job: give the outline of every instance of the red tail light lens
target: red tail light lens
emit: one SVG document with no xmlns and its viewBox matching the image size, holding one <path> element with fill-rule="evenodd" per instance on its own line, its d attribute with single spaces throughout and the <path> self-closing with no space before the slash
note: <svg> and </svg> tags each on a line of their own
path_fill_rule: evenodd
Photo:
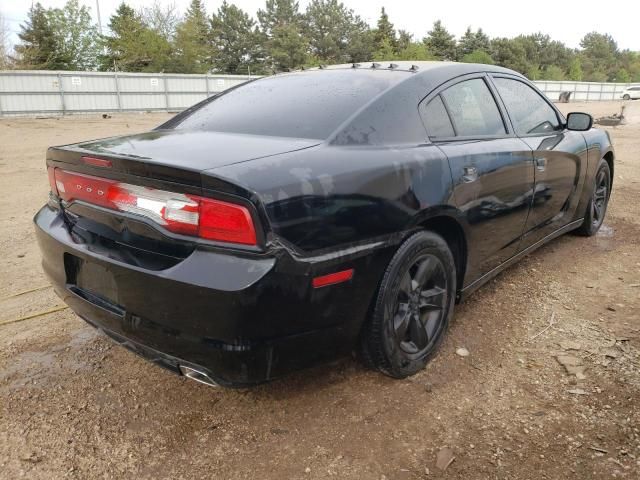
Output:
<svg viewBox="0 0 640 480">
<path fill-rule="evenodd" d="M 204 198 L 200 198 L 199 236 L 205 238 L 228 242 L 250 245 L 256 245 L 257 241 L 252 219 L 248 210 L 241 206 L 216 200 Z"/>
<path fill-rule="evenodd" d="M 248 245 L 258 245 L 254 224 L 248 209 L 244 206 L 194 195 L 177 193 L 118 182 L 113 180 L 56 169 L 49 169 L 54 170 L 53 183 L 60 197 L 66 201 L 79 200 L 114 210 L 136 214 L 151 220 L 170 231 L 181 234 L 195 236 L 211 240 Z"/>
</svg>

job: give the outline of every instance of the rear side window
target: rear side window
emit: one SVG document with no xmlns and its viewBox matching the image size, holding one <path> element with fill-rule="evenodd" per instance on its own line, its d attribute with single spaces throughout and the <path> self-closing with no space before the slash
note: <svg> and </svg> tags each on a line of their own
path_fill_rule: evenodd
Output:
<svg viewBox="0 0 640 480">
<path fill-rule="evenodd" d="M 506 107 L 517 134 L 521 135 L 534 134 L 542 134 L 560 130 L 561 126 L 555 111 L 535 90 L 528 85 L 517 80 L 502 78 L 494 78 L 494 82 L 499 93 Z"/>
<path fill-rule="evenodd" d="M 468 136 L 501 135 L 506 133 L 503 121 L 492 94 L 483 79 L 473 79 L 461 82 L 445 90 L 441 93 L 451 118 L 457 136 Z"/>
<path fill-rule="evenodd" d="M 420 105 L 420 114 L 430 137 L 452 137 L 456 135 L 452 125 L 451 121 L 440 96 L 437 96 L 429 102 L 426 106 Z"/>
</svg>

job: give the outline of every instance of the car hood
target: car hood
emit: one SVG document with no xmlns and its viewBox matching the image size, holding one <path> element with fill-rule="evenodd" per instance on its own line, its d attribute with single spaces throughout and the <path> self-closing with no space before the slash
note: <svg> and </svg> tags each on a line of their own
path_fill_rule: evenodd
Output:
<svg viewBox="0 0 640 480">
<path fill-rule="evenodd" d="M 111 156 L 126 157 L 160 165 L 201 172 L 205 170 L 308 148 L 321 143 L 319 139 L 304 139 L 189 130 L 157 130 L 141 134 L 108 138 L 81 143 L 73 146 L 87 153 Z"/>
</svg>

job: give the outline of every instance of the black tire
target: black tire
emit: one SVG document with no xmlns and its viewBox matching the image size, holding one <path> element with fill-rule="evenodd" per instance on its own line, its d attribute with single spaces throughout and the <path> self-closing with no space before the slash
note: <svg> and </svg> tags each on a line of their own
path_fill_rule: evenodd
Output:
<svg viewBox="0 0 640 480">
<path fill-rule="evenodd" d="M 456 266 L 451 252 L 443 238 L 432 232 L 423 231 L 413 235 L 402 244 L 390 262 L 381 281 L 369 321 L 365 326 L 362 337 L 362 358 L 367 365 L 395 378 L 404 378 L 420 371 L 426 364 L 441 342 L 453 312 L 456 293 Z"/>
<path fill-rule="evenodd" d="M 591 236 L 596 234 L 603 223 L 607 208 L 610 195 L 611 183 L 611 175 L 609 166 L 605 159 L 601 159 L 597 168 L 592 189 L 592 193 L 586 208 L 582 225 L 574 233 L 583 236 Z"/>
<path fill-rule="evenodd" d="M 631 98 L 629 94 L 625 94 L 623 97 L 623 100 L 630 100 L 630 98 Z"/>
</svg>

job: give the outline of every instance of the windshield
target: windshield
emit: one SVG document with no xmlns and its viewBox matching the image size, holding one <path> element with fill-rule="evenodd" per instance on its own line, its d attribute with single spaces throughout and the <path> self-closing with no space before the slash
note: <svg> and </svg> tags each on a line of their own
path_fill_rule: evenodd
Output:
<svg viewBox="0 0 640 480">
<path fill-rule="evenodd" d="M 318 139 L 325 139 L 343 122 L 374 97 L 407 76 L 405 72 L 359 70 L 345 69 L 295 73 L 263 78 L 220 95 L 179 122 L 175 128 L 258 135 Z"/>
</svg>

